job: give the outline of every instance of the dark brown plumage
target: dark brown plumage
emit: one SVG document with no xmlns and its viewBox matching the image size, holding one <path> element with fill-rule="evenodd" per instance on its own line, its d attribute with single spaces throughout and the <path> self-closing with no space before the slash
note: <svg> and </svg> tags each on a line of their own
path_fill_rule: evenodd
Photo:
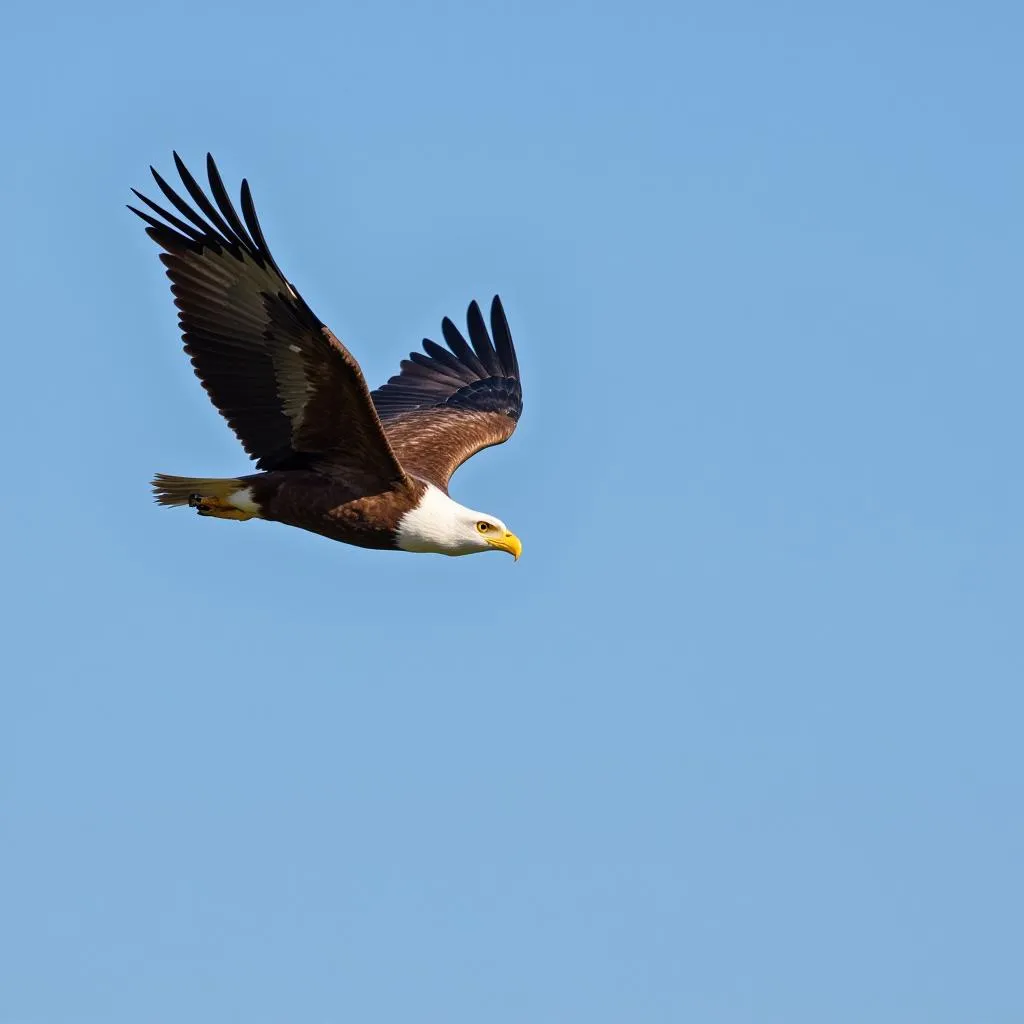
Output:
<svg viewBox="0 0 1024 1024">
<path fill-rule="evenodd" d="M 194 208 L 153 169 L 153 176 L 171 211 L 133 190 L 148 210 L 129 207 L 147 223 L 147 233 L 165 250 L 160 256 L 170 278 L 186 351 L 205 390 L 262 472 L 228 480 L 159 476 L 153 481 L 158 502 L 169 505 L 191 504 L 205 515 L 241 519 L 257 516 L 298 526 L 350 543 L 376 548 L 397 547 L 403 516 L 419 507 L 431 485 L 446 496 L 450 476 L 470 455 L 511 437 L 523 408 L 518 363 L 502 304 L 495 296 L 490 312 L 491 334 L 475 301 L 468 307 L 468 341 L 447 317 L 441 327 L 448 349 L 430 340 L 401 363 L 400 373 L 371 393 L 352 354 L 317 317 L 279 269 L 264 239 L 247 182 L 241 185 L 241 218 L 231 203 L 213 159 L 208 155 L 209 197 L 175 153 L 175 165 Z"/>
</svg>

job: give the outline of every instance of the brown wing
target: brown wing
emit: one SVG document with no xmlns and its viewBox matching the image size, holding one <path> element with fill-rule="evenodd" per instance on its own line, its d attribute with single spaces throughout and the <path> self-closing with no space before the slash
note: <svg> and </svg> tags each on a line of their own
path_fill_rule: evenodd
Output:
<svg viewBox="0 0 1024 1024">
<path fill-rule="evenodd" d="M 146 231 L 166 252 L 160 255 L 171 281 L 186 350 L 204 388 L 261 470 L 299 467 L 340 468 L 361 478 L 368 485 L 388 486 L 407 479 L 384 433 L 358 363 L 285 279 L 267 247 L 246 180 L 241 187 L 242 222 L 231 203 L 213 159 L 206 158 L 212 203 L 176 154 L 174 159 L 184 186 L 201 213 L 189 205 L 153 170 L 157 185 L 184 220 L 132 190 L 161 220 L 130 206 L 149 226 Z"/>
<path fill-rule="evenodd" d="M 371 394 L 394 451 L 409 472 L 445 490 L 452 474 L 464 461 L 483 448 L 504 442 L 512 435 L 522 411 L 522 396 L 518 362 L 503 308 L 497 295 L 491 304 L 491 338 L 477 302 L 470 304 L 467 317 L 471 346 L 448 317 L 443 320 L 442 329 L 448 349 L 426 338 L 423 343 L 424 353 L 413 353 L 401 363 L 401 372 Z"/>
</svg>

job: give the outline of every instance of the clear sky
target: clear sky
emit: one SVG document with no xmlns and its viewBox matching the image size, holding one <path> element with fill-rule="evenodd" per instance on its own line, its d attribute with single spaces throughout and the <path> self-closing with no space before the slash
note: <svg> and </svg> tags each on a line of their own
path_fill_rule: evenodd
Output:
<svg viewBox="0 0 1024 1024">
<path fill-rule="evenodd" d="M 0 727 L 0 1024 L 576 1024 L 1019 1023 L 1024 1017 L 1024 909 L 1022 341 L 1022 7 L 1008 3 L 287 3 L 68 4 L 8 11 L 0 43 L 4 314 L 3 663 Z M 503 518 L 524 539 L 525 557 L 449 558 L 360 551 L 273 524 L 208 521 L 150 503 L 150 474 L 236 475 L 250 464 L 190 373 L 155 247 L 123 205 L 177 149 L 197 168 L 212 149 L 232 190 L 247 175 L 277 260 L 377 382 L 470 299 L 502 294 L 521 358 L 526 410 L 513 442 L 475 458 L 453 480 L 455 498 Z"/>
</svg>

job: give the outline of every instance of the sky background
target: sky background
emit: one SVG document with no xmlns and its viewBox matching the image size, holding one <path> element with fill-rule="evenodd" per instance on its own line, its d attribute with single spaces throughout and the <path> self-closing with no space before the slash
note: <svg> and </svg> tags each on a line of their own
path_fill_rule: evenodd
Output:
<svg viewBox="0 0 1024 1024">
<path fill-rule="evenodd" d="M 1022 458 L 1023 8 L 1007 3 L 291 3 L 120 3 L 22 5 L 6 14 L 0 48 L 3 321 L 3 663 L 0 716 L 0 1024 L 410 1024 L 1018 1022 L 1024 1019 Z M 462 322 L 468 301 L 502 294 L 522 363 L 526 410 L 513 442 L 471 461 L 452 483 L 457 500 L 502 517 L 525 541 L 522 561 L 365 552 L 272 524 L 208 521 L 150 503 L 150 474 L 235 475 L 249 463 L 191 374 L 155 248 L 123 205 L 177 149 L 198 171 L 212 149 L 232 192 L 247 175 L 277 261 L 379 384 L 446 314 Z"/>
</svg>

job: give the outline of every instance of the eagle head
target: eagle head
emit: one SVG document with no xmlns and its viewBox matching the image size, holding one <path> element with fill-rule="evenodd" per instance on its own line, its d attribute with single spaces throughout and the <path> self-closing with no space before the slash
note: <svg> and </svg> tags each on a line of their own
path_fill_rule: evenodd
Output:
<svg viewBox="0 0 1024 1024">
<path fill-rule="evenodd" d="M 402 516 L 396 531 L 396 543 L 400 549 L 413 552 L 430 552 L 455 556 L 493 550 L 505 551 L 518 560 L 522 551 L 522 543 L 499 518 L 461 506 L 437 487 L 429 484 L 417 505 Z"/>
</svg>

